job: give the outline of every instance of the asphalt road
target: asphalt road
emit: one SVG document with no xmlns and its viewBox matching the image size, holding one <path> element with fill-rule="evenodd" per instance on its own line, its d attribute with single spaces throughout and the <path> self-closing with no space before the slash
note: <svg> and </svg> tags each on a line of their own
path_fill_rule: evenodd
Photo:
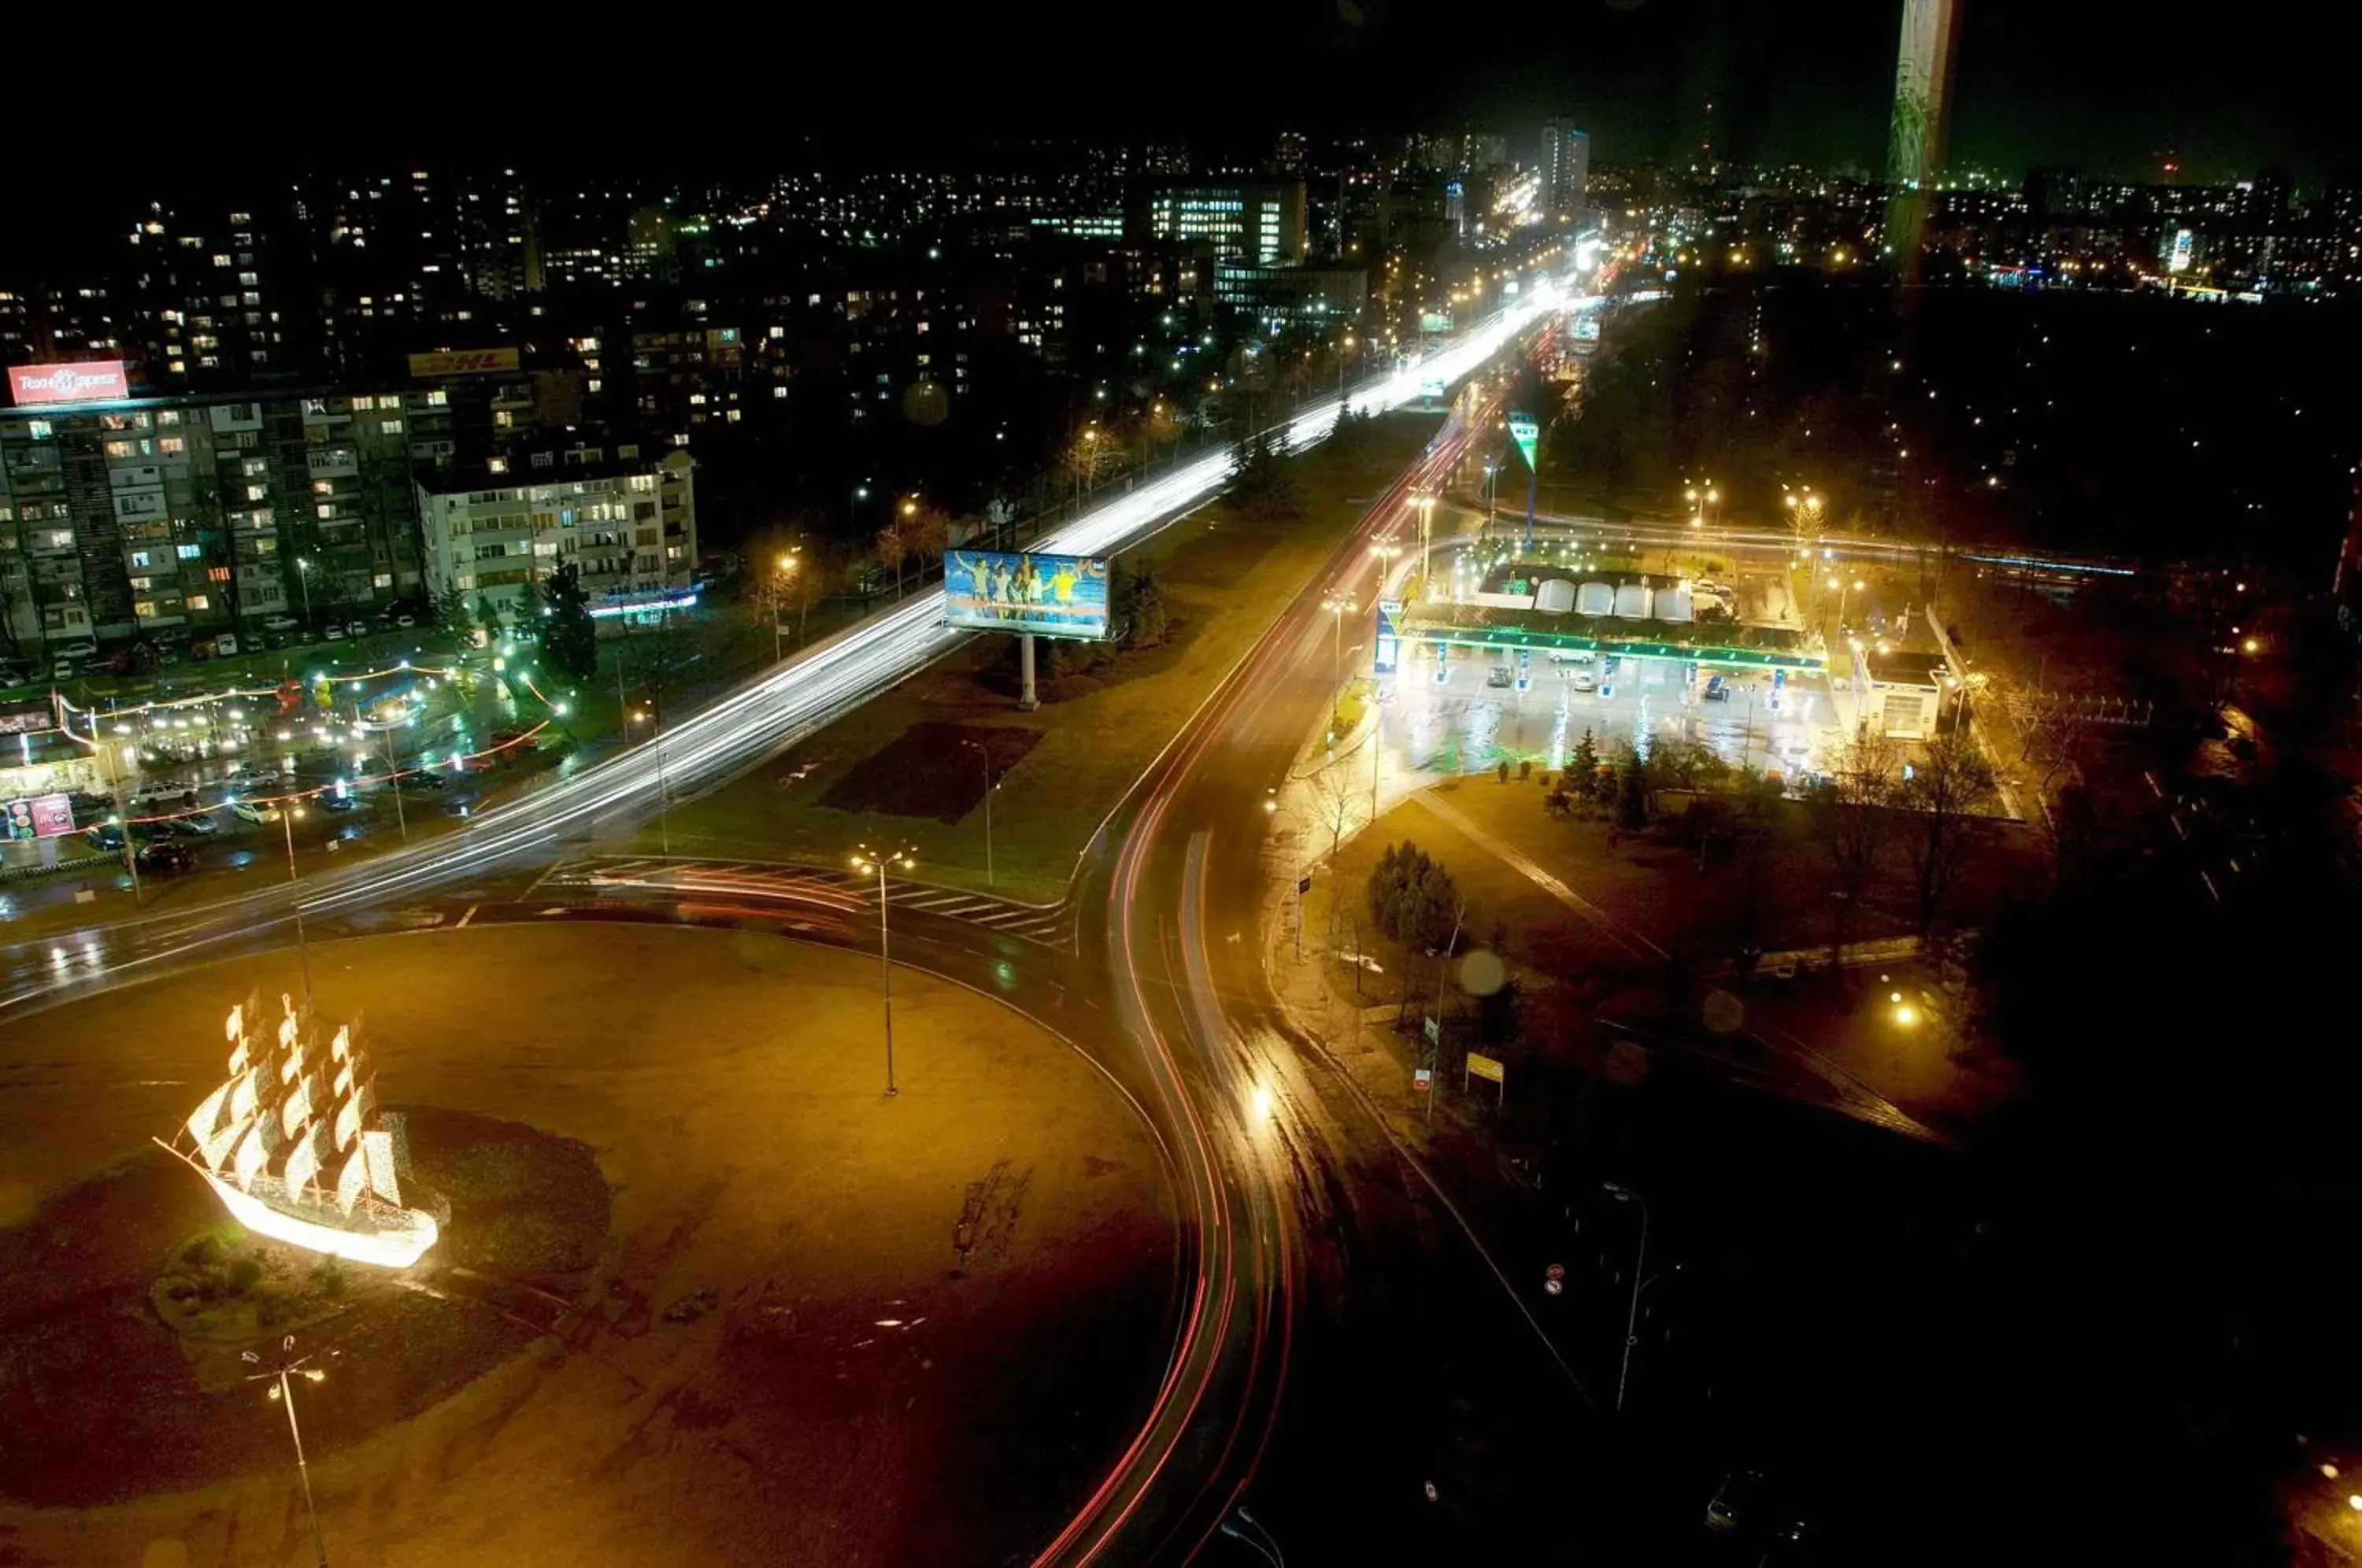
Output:
<svg viewBox="0 0 2362 1568">
<path fill-rule="evenodd" d="M 1175 1146 L 1204 1278 L 1164 1389 L 1136 1453 L 1044 1561 L 1083 1562 L 1124 1521 L 1123 1562 L 1254 1561 L 1266 1543 L 1310 1561 L 1505 1561 L 1513 1549 L 1565 1537 L 1564 1479 L 1597 1432 L 1583 1391 L 1522 1317 L 1472 1241 L 1437 1204 L 1316 1043 L 1297 1034 L 1271 992 L 1256 933 L 1273 872 L 1265 801 L 1333 700 L 1324 592 L 1403 519 L 1409 488 L 1440 483 L 1459 459 L 1468 426 L 1456 421 L 1385 498 L 1195 718 L 1118 815 L 1087 876 L 1080 929 L 1104 934 L 1113 1010 L 1136 1044 L 1137 1094 L 1177 1121 Z M 1187 1484 L 1155 1485 L 1168 1461 Z"/>
</svg>

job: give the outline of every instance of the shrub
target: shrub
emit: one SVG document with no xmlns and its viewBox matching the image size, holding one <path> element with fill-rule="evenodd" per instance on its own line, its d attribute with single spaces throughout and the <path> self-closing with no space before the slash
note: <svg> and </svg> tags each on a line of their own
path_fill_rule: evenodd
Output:
<svg viewBox="0 0 2362 1568">
<path fill-rule="evenodd" d="M 229 1290 L 232 1295 L 242 1295 L 251 1290 L 263 1275 L 264 1268 L 259 1260 L 252 1257 L 242 1257 L 232 1263 L 228 1271 Z"/>
</svg>

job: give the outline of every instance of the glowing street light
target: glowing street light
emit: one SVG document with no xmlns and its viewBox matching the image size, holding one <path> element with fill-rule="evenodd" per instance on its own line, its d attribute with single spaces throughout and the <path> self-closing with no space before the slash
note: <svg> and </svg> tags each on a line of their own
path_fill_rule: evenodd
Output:
<svg viewBox="0 0 2362 1568">
<path fill-rule="evenodd" d="M 267 1381 L 269 1397 L 285 1407 L 314 1540 L 317 1568 L 328 1568 L 324 1540 L 308 1475 L 308 1463 L 303 1451 L 290 1379 L 296 1375 L 315 1384 L 326 1379 L 325 1370 L 306 1364 L 312 1358 L 307 1354 L 264 1366 L 257 1352 L 242 1352 L 243 1362 L 264 1369 L 247 1375 L 247 1381 Z M 292 1355 L 295 1338 L 291 1334 L 283 1337 L 281 1351 L 282 1358 Z"/>
<path fill-rule="evenodd" d="M 783 660 L 780 612 L 783 607 L 789 583 L 795 576 L 800 568 L 799 547 L 794 547 L 780 554 L 775 560 L 776 587 L 773 596 L 775 650 L 775 664 Z"/>
<path fill-rule="evenodd" d="M 877 875 L 880 934 L 881 971 L 888 1097 L 899 1095 L 894 1075 L 891 1001 L 890 948 L 888 915 L 889 899 L 887 876 L 889 866 L 906 870 L 915 867 L 914 854 L 910 847 L 874 853 L 865 843 L 852 858 L 853 868 L 863 873 L 874 869 Z"/>
<path fill-rule="evenodd" d="M 1331 593 L 1321 600 L 1321 608 L 1332 613 L 1332 682 L 1341 685 L 1341 621 L 1343 613 L 1357 612 L 1359 603 L 1350 596 Z"/>
</svg>

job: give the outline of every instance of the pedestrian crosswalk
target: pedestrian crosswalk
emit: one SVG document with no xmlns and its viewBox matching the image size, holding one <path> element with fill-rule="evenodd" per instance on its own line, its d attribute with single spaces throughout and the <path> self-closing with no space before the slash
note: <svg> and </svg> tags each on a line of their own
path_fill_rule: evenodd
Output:
<svg viewBox="0 0 2362 1568">
<path fill-rule="evenodd" d="M 718 895 L 817 905 L 846 912 L 876 907 L 877 878 L 845 867 L 822 867 L 772 861 L 645 856 L 597 856 L 561 863 L 536 885 L 542 890 L 568 888 L 624 892 Z M 1069 904 L 1040 905 L 910 879 L 889 878 L 885 885 L 889 906 L 972 923 L 1049 946 L 1066 946 L 1073 930 Z"/>
</svg>

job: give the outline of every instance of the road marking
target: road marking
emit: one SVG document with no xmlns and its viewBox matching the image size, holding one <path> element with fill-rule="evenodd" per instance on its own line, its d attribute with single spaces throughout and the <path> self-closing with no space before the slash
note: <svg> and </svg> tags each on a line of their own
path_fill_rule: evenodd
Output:
<svg viewBox="0 0 2362 1568">
<path fill-rule="evenodd" d="M 470 904 L 455 926 L 454 930 L 465 928 L 469 922 L 480 906 Z"/>
</svg>

